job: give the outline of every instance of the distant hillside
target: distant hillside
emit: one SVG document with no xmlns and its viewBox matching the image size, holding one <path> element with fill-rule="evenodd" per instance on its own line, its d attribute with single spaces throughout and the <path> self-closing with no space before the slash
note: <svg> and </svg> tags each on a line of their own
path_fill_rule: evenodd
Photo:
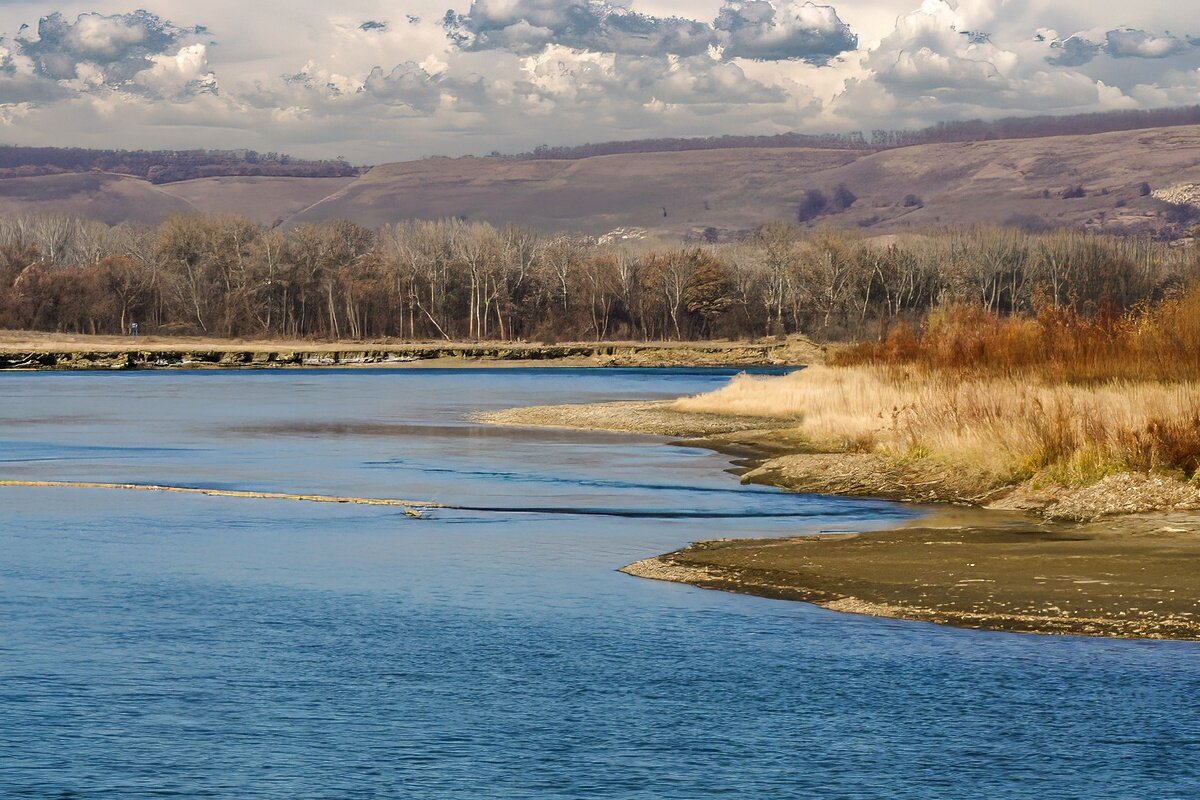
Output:
<svg viewBox="0 0 1200 800">
<path fill-rule="evenodd" d="M 915 228 L 982 223 L 1040 227 L 1079 227 L 1116 232 L 1161 232 L 1175 224 L 1171 210 L 1144 190 L 1200 181 L 1200 125 L 1099 134 L 979 142 L 930 144 L 873 151 L 800 148 L 741 148 L 600 156 L 582 159 L 517 161 L 493 158 L 436 159 L 379 166 L 311 208 L 289 219 L 288 224 L 345 217 L 372 226 L 404 218 L 466 217 L 500 224 L 513 223 L 545 230 L 601 234 L 617 228 L 635 228 L 670 237 L 706 234 L 724 238 L 766 221 L 808 219 L 810 225 L 856 226 L 886 232 Z M 813 192 L 828 200 L 823 213 L 801 214 Z M 848 209 L 838 211 L 833 196 L 841 186 L 855 199 Z"/>
<path fill-rule="evenodd" d="M 195 212 L 241 214 L 264 226 L 275 225 L 351 183 L 353 178 L 245 177 L 206 178 L 160 185 L 127 176 L 97 173 L 62 174 L 0 180 L 0 215 L 55 214 L 97 220 L 111 225 L 127 221 L 156 225 L 172 214 Z"/>
<path fill-rule="evenodd" d="M 163 193 L 146 181 L 124 176 L 94 173 L 82 173 L 0 180 L 0 215 L 61 214 L 95 220 L 110 224 L 132 221 L 155 224 L 173 213 L 182 213 L 194 210 L 186 201 Z"/>
<path fill-rule="evenodd" d="M 809 177 L 854 162 L 862 152 L 783 148 L 779 149 L 736 149 L 617 155 L 563 161 L 472 158 L 415 161 L 379 166 L 337 193 L 290 219 L 289 223 L 347 217 L 370 227 L 405 218 L 466 217 L 500 224 L 513 223 L 548 231 L 567 230 L 598 234 L 620 227 L 638 227 L 679 234 L 696 225 L 719 224 L 724 227 L 747 227 L 778 217 L 793 205 Z"/>
<path fill-rule="evenodd" d="M 332 177 L 314 178 L 292 177 L 218 177 L 176 182 L 156 187 L 159 192 L 186 202 L 191 209 L 206 213 L 239 214 L 247 217 L 259 224 L 270 227 L 279 224 L 354 182 L 354 177 Z"/>
<path fill-rule="evenodd" d="M 359 170 L 342 160 L 310 161 L 295 159 L 285 154 L 272 153 L 262 154 L 247 150 L 227 151 L 134 151 L 67 148 L 0 146 L 0 179 L 91 172 L 102 172 L 130 176 L 158 184 L 201 178 L 228 176 L 315 177 L 350 177 L 358 174 Z"/>
<path fill-rule="evenodd" d="M 130 219 L 154 224 L 174 212 L 194 210 L 245 214 L 262 225 L 288 225 L 342 218 L 373 227 L 406 219 L 460 218 L 526 226 L 548 232 L 566 231 L 600 235 L 619 229 L 632 236 L 728 240 L 767 221 L 785 220 L 817 226 L 859 227 L 880 233 L 963 224 L 1008 224 L 1030 229 L 1061 227 L 1181 237 L 1200 216 L 1195 205 L 1166 202 L 1171 198 L 1193 196 L 1180 187 L 1200 186 L 1200 124 L 1115 132 L 891 146 L 758 146 L 716 147 L 561 158 L 437 158 L 382 165 L 362 175 L 327 177 L 228 175 L 154 185 L 146 179 L 94 172 L 0 179 L 0 214 L 59 213 L 114 222 Z M 1090 124 L 1086 118 L 1071 118 L 1074 126 Z"/>
</svg>

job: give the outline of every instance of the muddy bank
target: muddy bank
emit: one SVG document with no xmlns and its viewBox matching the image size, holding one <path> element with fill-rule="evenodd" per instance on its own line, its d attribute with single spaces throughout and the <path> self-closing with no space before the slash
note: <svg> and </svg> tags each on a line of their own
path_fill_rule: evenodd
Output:
<svg viewBox="0 0 1200 800">
<path fill-rule="evenodd" d="M 449 366 L 488 363 L 519 365 L 626 367 L 751 366 L 781 366 L 807 364 L 820 355 L 820 348 L 798 341 L 674 343 L 592 343 L 551 345 L 518 343 L 370 343 L 240 342 L 188 338 L 56 337 L 8 334 L 0 336 L 0 369 L 109 370 L 181 368 L 265 368 L 371 366 Z"/>
<path fill-rule="evenodd" d="M 948 504 L 936 518 L 894 531 L 790 539 L 699 542 L 683 550 L 632 564 L 622 570 L 632 575 L 742 593 L 809 602 L 841 611 L 993 630 L 1138 638 L 1200 639 L 1200 581 L 1195 579 L 1200 553 L 1200 489 L 1159 475 L 1116 475 L 1090 487 L 1052 490 L 1009 485 L 984 472 L 924 459 L 892 459 L 876 454 L 815 452 L 793 420 L 683 413 L 669 401 L 512 409 L 479 417 L 495 424 L 626 431 L 684 437 L 684 444 L 707 447 L 731 456 L 743 481 L 776 486 L 784 490 Z"/>
<path fill-rule="evenodd" d="M 833 610 L 983 629 L 1050 634 L 1070 634 L 1132 638 L 1200 639 L 1200 581 L 1196 581 L 1196 566 L 1200 561 L 1200 515 L 1128 517 L 1080 526 L 1038 522 L 1029 518 L 993 514 L 991 518 L 976 518 L 965 525 L 927 520 L 908 528 L 877 533 L 813 536 L 793 539 L 701 542 L 679 551 L 632 564 L 622 570 L 627 574 L 755 595 L 810 602 Z"/>
</svg>

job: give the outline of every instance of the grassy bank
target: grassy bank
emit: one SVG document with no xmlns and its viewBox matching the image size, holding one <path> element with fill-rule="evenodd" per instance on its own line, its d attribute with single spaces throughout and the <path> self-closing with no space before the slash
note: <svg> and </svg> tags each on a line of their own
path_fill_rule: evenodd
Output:
<svg viewBox="0 0 1200 800">
<path fill-rule="evenodd" d="M 1171 497 L 1146 498 L 1169 508 L 1200 506 L 1200 485 L 1196 476 L 1200 460 L 1200 383 L 1116 380 L 1086 384 L 1055 383 L 1039 376 L 968 374 L 880 365 L 813 367 L 785 377 L 761 378 L 742 376 L 716 392 L 677 401 L 675 409 L 687 413 L 793 420 L 807 450 L 792 462 L 822 463 L 807 456 L 819 453 L 870 456 L 878 462 L 875 468 L 905 469 L 916 478 L 950 474 L 962 483 L 956 495 L 934 498 L 970 502 L 980 498 L 1052 508 L 1070 499 L 1074 516 L 1096 516 L 1108 510 L 1102 503 L 1115 485 L 1157 485 Z M 1087 488 L 1102 483 L 1107 487 L 1096 494 L 1094 509 L 1078 509 Z"/>
</svg>

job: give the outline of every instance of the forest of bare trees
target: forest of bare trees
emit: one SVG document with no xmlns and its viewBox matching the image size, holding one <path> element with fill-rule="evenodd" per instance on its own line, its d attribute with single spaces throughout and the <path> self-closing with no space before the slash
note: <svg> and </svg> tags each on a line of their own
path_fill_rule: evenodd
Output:
<svg viewBox="0 0 1200 800">
<path fill-rule="evenodd" d="M 683 339 L 762 336 L 801 332 L 823 338 L 882 335 L 896 320 L 916 320 L 946 303 L 969 304 L 1002 314 L 1058 308 L 1086 313 L 1130 308 L 1171 294 L 1200 277 L 1198 248 L 1069 232 L 1030 234 L 1004 227 L 949 230 L 920 235 L 869 238 L 858 232 L 823 230 L 808 232 L 787 224 L 765 225 L 741 241 L 717 246 L 653 246 L 643 243 L 605 244 L 590 238 L 540 235 L 525 229 L 451 220 L 406 222 L 371 230 L 343 221 L 269 230 L 236 216 L 174 216 L 156 229 L 126 224 L 115 227 L 56 216 L 0 219 L 0 328 L 89 333 L 120 333 L 137 321 L 143 332 L 249 337 L 380 338 L 499 340 Z"/>
</svg>

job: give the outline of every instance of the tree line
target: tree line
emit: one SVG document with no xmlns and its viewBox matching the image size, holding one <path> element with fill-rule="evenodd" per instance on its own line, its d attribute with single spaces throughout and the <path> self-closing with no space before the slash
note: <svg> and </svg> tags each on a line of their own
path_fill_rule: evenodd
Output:
<svg viewBox="0 0 1200 800">
<path fill-rule="evenodd" d="M 869 141 L 872 147 L 884 149 L 936 143 L 971 142 L 1010 139 L 1022 139 L 1072 135 L 1088 135 L 1155 128 L 1200 125 L 1200 105 L 1192 106 L 1142 110 L 1119 110 L 1071 115 L 1046 115 L 1034 117 L 1017 117 L 986 121 L 977 119 L 973 120 L 941 122 L 921 130 L 873 130 Z"/>
<path fill-rule="evenodd" d="M 0 179 L 98 171 L 131 176 L 159 184 L 208 177 L 241 176 L 312 177 L 349 177 L 359 174 L 360 170 L 341 159 L 315 161 L 299 159 L 275 152 L 261 153 L 250 150 L 218 151 L 203 150 L 181 151 L 154 151 L 98 150 L 75 148 L 0 146 Z"/>
<path fill-rule="evenodd" d="M 562 340 L 749 338 L 800 332 L 826 339 L 880 336 L 897 323 L 919 321 L 933 310 L 953 304 L 971 304 L 1002 316 L 1061 309 L 1081 314 L 1121 311 L 1169 297 L 1200 278 L 1200 249 L 1137 238 L 1112 238 L 1077 232 L 1033 234 L 1006 228 L 955 229 L 895 237 L 868 237 L 864 233 L 768 224 L 735 243 L 700 246 L 618 242 L 455 220 L 400 222 L 374 231 L 344 220 L 269 230 L 238 216 L 180 215 L 155 228 L 130 224 L 115 226 L 54 216 L 0 219 L 0 328 L 119 334 L 136 321 L 143 332 L 231 337 L 395 338 L 465 340 Z"/>
<path fill-rule="evenodd" d="M 926 144 L 1036 138 L 1069 135 L 1086 135 L 1164 127 L 1200 125 L 1200 105 L 1146 110 L 1121 110 L 1071 115 L 1052 115 L 985 120 L 981 119 L 943 122 L 918 130 L 872 130 L 868 139 L 861 131 L 821 134 L 784 133 L 773 135 L 731 135 L 708 137 L 668 138 L 590 143 L 574 146 L 556 146 L 542 145 L 529 152 L 506 157 L 495 151 L 490 156 L 526 160 L 550 159 L 573 160 L 605 155 L 660 152 L 670 152 L 736 148 L 799 148 L 872 151 Z"/>
</svg>

